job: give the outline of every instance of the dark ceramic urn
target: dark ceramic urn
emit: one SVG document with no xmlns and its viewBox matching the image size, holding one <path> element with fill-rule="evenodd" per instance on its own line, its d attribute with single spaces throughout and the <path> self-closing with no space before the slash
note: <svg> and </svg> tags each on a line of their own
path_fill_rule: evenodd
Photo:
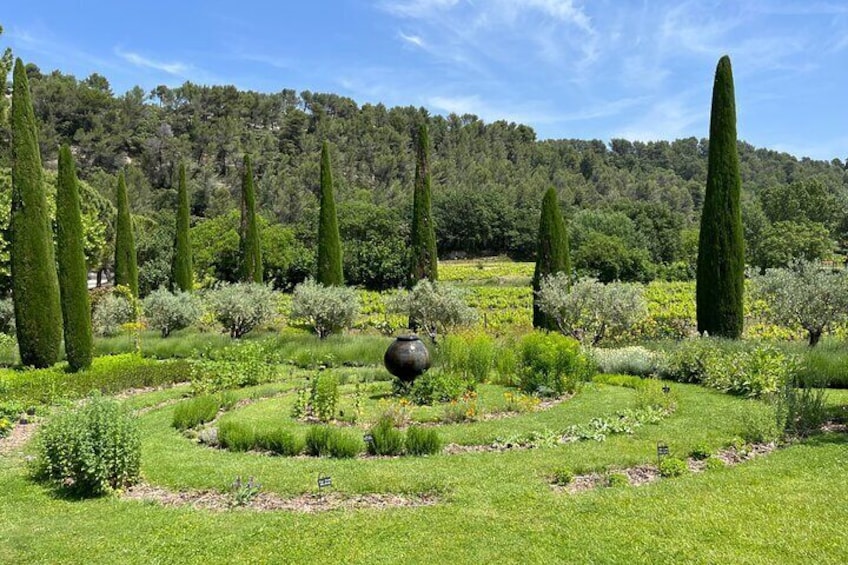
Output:
<svg viewBox="0 0 848 565">
<path fill-rule="evenodd" d="M 430 368 L 430 356 L 426 347 L 417 335 L 398 336 L 387 350 L 384 356 L 384 364 L 389 372 L 404 382 L 411 382 Z"/>
</svg>

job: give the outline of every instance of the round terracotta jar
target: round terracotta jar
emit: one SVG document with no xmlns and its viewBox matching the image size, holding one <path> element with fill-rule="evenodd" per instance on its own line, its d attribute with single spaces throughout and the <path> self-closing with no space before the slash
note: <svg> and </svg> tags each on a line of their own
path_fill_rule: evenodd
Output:
<svg viewBox="0 0 848 565">
<path fill-rule="evenodd" d="M 429 352 L 418 336 L 414 335 L 398 336 L 387 350 L 384 356 L 384 364 L 388 371 L 402 381 L 409 383 L 429 369 L 431 364 Z"/>
</svg>

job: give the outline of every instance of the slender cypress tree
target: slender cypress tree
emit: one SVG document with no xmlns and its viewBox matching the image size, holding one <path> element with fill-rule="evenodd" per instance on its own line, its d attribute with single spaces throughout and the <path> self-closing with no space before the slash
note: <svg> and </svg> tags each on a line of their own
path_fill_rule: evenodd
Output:
<svg viewBox="0 0 848 565">
<path fill-rule="evenodd" d="M 117 211 L 115 257 L 115 284 L 129 287 L 133 295 L 137 297 L 139 288 L 138 277 L 137 259 L 134 239 L 133 226 L 129 207 L 126 184 L 124 174 L 120 173 L 117 188 Z"/>
<path fill-rule="evenodd" d="M 555 321 L 539 309 L 536 293 L 540 288 L 542 280 L 546 277 L 563 271 L 570 276 L 571 267 L 570 262 L 568 233 L 559 207 L 557 195 L 555 190 L 552 186 L 545 194 L 542 204 L 537 247 L 537 256 L 533 280 L 534 297 L 533 302 L 533 324 L 535 328 L 553 330 L 557 328 Z"/>
<path fill-rule="evenodd" d="M 408 286 L 412 287 L 420 280 L 426 278 L 435 282 L 438 278 L 438 261 L 435 232 L 431 209 L 431 178 L 429 164 L 429 142 L 427 125 L 423 122 L 419 127 L 417 142 L 415 177 L 414 186 L 412 227 L 411 238 L 411 256 Z"/>
<path fill-rule="evenodd" d="M 718 61 L 713 91 L 710 130 L 707 183 L 700 227 L 696 290 L 698 332 L 734 339 L 740 337 L 743 328 L 744 246 L 740 202 L 741 182 L 737 149 L 735 98 L 730 58 L 725 56 Z"/>
<path fill-rule="evenodd" d="M 58 360 L 62 335 L 62 318 L 52 233 L 43 181 L 43 174 L 36 126 L 25 69 L 21 60 L 17 59 L 14 66 L 11 114 L 12 140 L 12 189 L 10 223 L 10 252 L 12 284 L 17 337 L 22 364 L 43 368 L 52 365 Z"/>
<path fill-rule="evenodd" d="M 173 285 L 175 290 L 191 291 L 193 287 L 193 277 L 192 254 L 190 235 L 190 220 L 189 201 L 186 183 L 185 165 L 181 162 L 179 172 L 178 201 L 174 257 L 172 271 Z"/>
<path fill-rule="evenodd" d="M 90 304 L 87 277 L 88 271 L 85 258 L 79 194 L 74 162 L 68 145 L 62 145 L 59 155 L 56 206 L 59 282 L 64 329 L 65 349 L 69 366 L 73 372 L 87 368 L 91 365 L 93 350 Z"/>
<path fill-rule="evenodd" d="M 339 286 L 344 285 L 342 261 L 342 252 L 333 192 L 333 184 L 328 145 L 324 140 L 322 147 L 320 166 L 320 213 L 318 237 L 317 266 L 317 282 L 326 286 Z"/>
<path fill-rule="evenodd" d="M 261 283 L 263 279 L 263 269 L 261 255 L 261 246 L 256 219 L 255 189 L 251 164 L 249 156 L 245 154 L 243 165 L 243 177 L 241 201 L 241 223 L 240 232 L 241 272 L 243 281 Z"/>
</svg>

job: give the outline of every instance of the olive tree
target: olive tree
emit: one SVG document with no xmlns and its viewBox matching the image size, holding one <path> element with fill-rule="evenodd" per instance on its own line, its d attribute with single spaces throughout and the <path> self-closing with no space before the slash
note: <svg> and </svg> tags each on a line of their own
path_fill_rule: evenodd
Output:
<svg viewBox="0 0 848 565">
<path fill-rule="evenodd" d="M 809 346 L 814 347 L 819 341 L 822 335 L 834 324 L 848 319 L 848 273 L 842 270 L 836 271 L 813 262 L 795 262 L 788 268 L 769 269 L 762 275 L 756 276 L 753 281 L 754 297 L 763 300 L 767 304 L 766 317 L 774 323 L 787 326 L 800 326 L 807 332 Z"/>
<path fill-rule="evenodd" d="M 569 286 L 569 278 L 564 272 L 544 278 L 536 295 L 538 305 L 543 313 L 553 319 L 561 332 L 578 340 L 585 345 L 596 345 L 609 336 L 627 333 L 648 314 L 642 287 L 637 284 L 616 282 L 605 284 L 591 278 L 584 278 Z"/>
<path fill-rule="evenodd" d="M 313 328 L 321 340 L 333 333 L 352 326 L 360 309 L 360 303 L 355 291 L 348 287 L 332 285 L 325 286 L 310 279 L 295 287 L 292 299 L 291 318 L 303 320 Z"/>
<path fill-rule="evenodd" d="M 222 284 L 207 294 L 208 305 L 218 322 L 226 328 L 232 338 L 240 338 L 258 326 L 270 320 L 277 311 L 277 296 L 269 286 L 260 283 L 247 282 L 232 284 Z"/>
<path fill-rule="evenodd" d="M 418 328 L 424 330 L 434 342 L 440 332 L 445 333 L 455 327 L 470 324 L 476 317 L 475 311 L 467 305 L 461 291 L 451 286 L 422 279 L 410 291 L 393 296 L 389 304 L 389 310 L 408 315 L 411 320 L 415 320 Z"/>
</svg>

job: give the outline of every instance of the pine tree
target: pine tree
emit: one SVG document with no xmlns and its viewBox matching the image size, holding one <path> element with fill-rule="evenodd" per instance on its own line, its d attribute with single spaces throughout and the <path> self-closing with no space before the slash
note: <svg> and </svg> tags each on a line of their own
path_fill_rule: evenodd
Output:
<svg viewBox="0 0 848 565">
<path fill-rule="evenodd" d="M 22 364 L 43 368 L 54 364 L 58 359 L 61 345 L 62 319 L 59 295 L 59 286 L 53 245 L 52 232 L 43 180 L 43 174 L 36 125 L 25 68 L 21 60 L 17 59 L 14 66 L 11 116 L 12 138 L 12 199 L 10 221 L 10 252 L 12 284 L 17 337 Z"/>
<path fill-rule="evenodd" d="M 734 339 L 740 337 L 743 327 L 744 247 L 740 202 L 741 182 L 737 147 L 735 98 L 730 58 L 724 55 L 717 66 L 713 91 L 710 130 L 707 183 L 700 228 L 696 289 L 697 321 L 699 332 Z"/>
<path fill-rule="evenodd" d="M 328 145 L 325 140 L 322 147 L 320 167 L 320 213 L 318 237 L 317 266 L 317 282 L 325 286 L 340 286 L 344 284 L 342 262 L 342 252 L 333 192 L 333 184 Z"/>
<path fill-rule="evenodd" d="M 172 273 L 174 290 L 191 291 L 193 287 L 193 277 L 192 254 L 190 235 L 190 218 L 189 201 L 186 183 L 185 163 L 181 163 L 179 171 L 178 202 L 176 221 L 176 231 L 174 255 Z"/>
<path fill-rule="evenodd" d="M 63 145 L 59 154 L 56 206 L 59 282 L 64 329 L 65 349 L 68 363 L 72 371 L 88 368 L 92 363 L 93 345 L 90 305 L 88 290 L 88 271 L 85 257 L 79 193 L 74 162 L 69 146 Z"/>
<path fill-rule="evenodd" d="M 438 260 L 436 244 L 435 229 L 431 209 L 431 178 L 429 164 L 429 145 L 427 125 L 421 124 L 418 131 L 413 202 L 413 212 L 411 238 L 411 258 L 408 284 L 410 288 L 420 280 L 425 278 L 435 282 L 438 278 Z"/>
<path fill-rule="evenodd" d="M 570 262 L 568 233 L 559 207 L 557 193 L 552 186 L 546 193 L 543 199 L 540 219 L 536 263 L 533 279 L 534 298 L 533 303 L 533 324 L 535 328 L 551 330 L 558 329 L 554 320 L 540 311 L 535 293 L 540 289 L 541 283 L 546 276 L 564 272 L 570 275 L 571 268 Z"/>
<path fill-rule="evenodd" d="M 138 297 L 139 290 L 137 260 L 134 238 L 132 218 L 130 213 L 125 179 L 123 172 L 119 176 L 117 191 L 117 211 L 115 257 L 114 267 L 115 271 L 115 284 L 128 287 L 134 296 Z"/>
<path fill-rule="evenodd" d="M 241 265 L 242 281 L 262 283 L 263 279 L 263 269 L 261 255 L 261 246 L 256 219 L 255 189 L 251 164 L 249 156 L 245 154 L 244 158 L 241 203 L 241 218 L 240 237 Z"/>
</svg>

